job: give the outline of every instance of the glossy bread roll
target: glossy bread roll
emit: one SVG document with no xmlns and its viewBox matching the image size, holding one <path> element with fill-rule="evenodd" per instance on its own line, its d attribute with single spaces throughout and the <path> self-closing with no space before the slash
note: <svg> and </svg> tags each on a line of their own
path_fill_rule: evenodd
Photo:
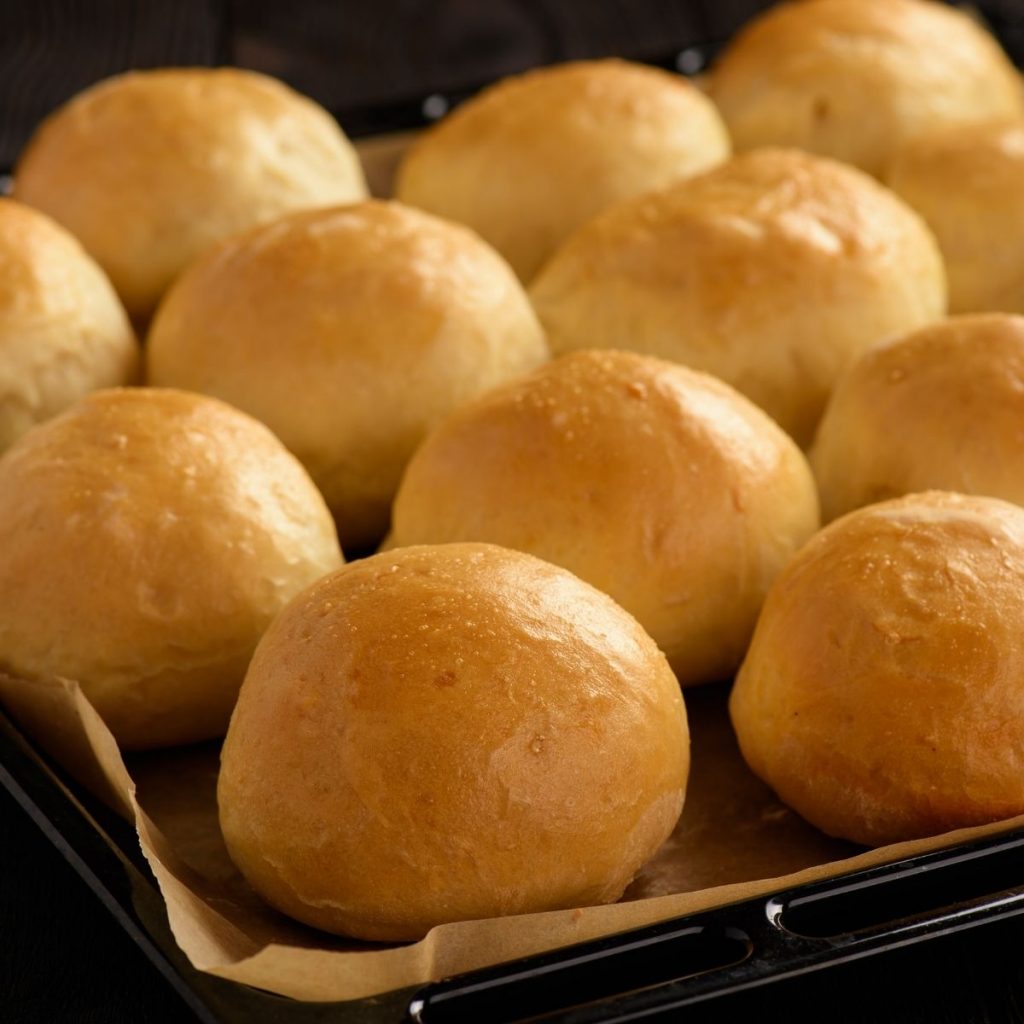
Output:
<svg viewBox="0 0 1024 1024">
<path fill-rule="evenodd" d="M 222 735 L 249 659 L 268 622 L 295 593 L 342 563 L 329 511 L 301 466 L 262 425 L 219 401 L 182 392 L 137 388 L 96 392 L 60 416 L 26 434 L 0 460 L 0 670 L 25 678 L 60 677 L 77 680 L 120 744 L 132 750 L 187 743 Z"/>
<path fill-rule="evenodd" d="M 926 220 L 936 237 L 947 267 L 950 312 L 999 311 L 1024 313 L 1024 120 L 948 129 L 917 138 L 898 149 L 887 171 L 887 183 Z"/>
<path fill-rule="evenodd" d="M 835 379 L 862 351 L 889 335 L 917 327 L 941 316 L 945 308 L 944 274 L 936 243 L 919 217 L 889 191 L 851 167 L 793 150 L 762 150 L 736 158 L 710 172 L 608 210 L 572 234 L 531 286 L 531 296 L 555 354 L 578 348 L 627 348 L 683 363 L 723 378 L 774 417 L 802 446 L 809 443 Z"/>
<path fill-rule="evenodd" d="M 46 119 L 31 139 L 15 170 L 16 198 L 45 211 L 71 231 L 107 272 L 134 321 L 147 322 L 164 290 L 187 264 L 212 242 L 297 209 L 325 206 L 362 199 L 367 191 L 355 151 L 326 110 L 272 78 L 240 69 L 177 68 L 125 73 L 89 88 Z"/>
<path fill-rule="evenodd" d="M 139 362 L 138 346 L 123 309 L 107 278 L 71 235 L 43 214 L 12 200 L 0 197 L 0 453 L 32 426 L 57 414 L 94 389 L 130 383 L 136 375 Z"/>
<path fill-rule="evenodd" d="M 377 543 L 387 530 L 390 505 L 404 465 L 430 426 L 465 400 L 547 359 L 547 346 L 527 298 L 507 264 L 471 231 L 399 204 L 374 201 L 338 209 L 300 213 L 232 239 L 212 249 L 183 276 L 163 304 L 147 341 L 148 374 L 152 384 L 179 387 L 217 395 L 265 422 L 304 463 L 337 516 L 343 546 L 361 548 Z"/>
<path fill-rule="evenodd" d="M 394 504 L 392 545 L 485 540 L 526 551 L 563 566 L 610 595 L 635 617 L 659 644 L 683 685 L 730 677 L 740 662 L 769 584 L 788 559 L 818 526 L 817 496 L 807 463 L 798 448 L 768 417 L 725 384 L 680 366 L 632 353 L 595 351 L 571 354 L 456 411 L 429 436 L 409 464 Z"/>
<path fill-rule="evenodd" d="M 471 226 L 504 255 L 522 280 L 529 281 L 564 236 L 608 205 L 709 168 L 725 159 L 730 153 L 728 134 L 714 106 L 700 91 L 678 75 L 617 59 L 561 64 L 505 79 L 459 107 L 420 138 L 402 164 L 397 183 L 397 196 L 404 201 Z"/>
<path fill-rule="evenodd" d="M 941 127 L 965 126 L 990 119 L 1024 115 L 1024 94 L 1018 74 L 997 43 L 976 20 L 946 4 L 924 0 L 805 0 L 778 4 L 749 23 L 726 48 L 712 72 L 711 93 L 724 117 L 738 152 L 766 145 L 794 146 L 849 162 L 876 176 L 882 176 L 894 151 L 908 139 Z"/>
<path fill-rule="evenodd" d="M 824 415 L 811 455 L 826 521 L 870 502 L 932 488 L 995 496 L 1024 506 L 1024 317 L 1001 314 L 978 314 L 947 319 L 869 350 L 842 378 Z"/>
<path fill-rule="evenodd" d="M 732 718 L 746 762 L 786 803 L 826 833 L 870 845 L 884 845 L 1024 814 L 1024 509 L 995 499 L 930 491 L 862 509 L 835 522 L 812 539 L 782 573 L 771 590 L 729 703 Z"/>
<path fill-rule="evenodd" d="M 418 939 L 437 923 L 611 902 L 668 836 L 681 811 L 689 764 L 687 723 L 682 698 L 664 657 L 633 619 L 604 596 L 563 570 L 525 555 L 486 544 L 406 548 L 351 564 L 299 595 L 267 631 L 250 666 L 224 747 L 218 793 L 221 826 L 231 857 L 260 896 L 285 913 L 326 930 L 383 942 Z"/>
</svg>

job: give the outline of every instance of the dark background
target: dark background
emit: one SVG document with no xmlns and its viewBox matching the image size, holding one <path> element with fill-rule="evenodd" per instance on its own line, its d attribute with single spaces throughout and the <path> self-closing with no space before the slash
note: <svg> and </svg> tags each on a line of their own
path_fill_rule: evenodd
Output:
<svg viewBox="0 0 1024 1024">
<path fill-rule="evenodd" d="M 540 64 L 575 58 L 616 55 L 670 65 L 687 48 L 698 47 L 683 63 L 692 72 L 752 13 L 769 5 L 768 0 L 369 0 L 0 0 L 0 168 L 9 168 L 37 122 L 77 91 L 117 71 L 171 64 L 198 65 L 235 64 L 277 75 L 334 111 L 350 134 L 409 125 L 420 117 L 422 99 L 434 92 L 460 95 L 502 75 Z M 976 6 L 1020 64 L 1024 58 L 1024 0 L 982 0 Z"/>
<path fill-rule="evenodd" d="M 422 118 L 422 100 L 433 92 L 457 97 L 503 74 L 558 60 L 615 54 L 672 66 L 684 50 L 686 70 L 697 70 L 744 18 L 766 2 L 735 0 L 695 3 L 660 0 L 359 0 L 299 0 L 225 3 L 214 0 L 5 0 L 0 6 L 0 168 L 9 167 L 39 119 L 81 88 L 120 70 L 169 64 L 240 64 L 279 76 L 333 110 L 352 134 L 413 125 Z M 12 799 L 0 788 L 0 1020 L 7 1022 L 186 1022 L 190 1012 L 95 897 Z M 797 1021 L 979 1022 L 1024 1021 L 1024 921 L 1009 921 L 687 1011 L 680 1019 L 699 1022 L 753 1017 Z M 1024 4 L 1019 0 L 993 0 L 978 5 L 1019 64 L 1024 56 Z"/>
</svg>

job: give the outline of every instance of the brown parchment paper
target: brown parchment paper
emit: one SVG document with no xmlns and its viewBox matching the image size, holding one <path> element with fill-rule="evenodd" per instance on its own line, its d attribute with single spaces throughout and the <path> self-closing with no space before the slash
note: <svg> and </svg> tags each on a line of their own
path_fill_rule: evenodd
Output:
<svg viewBox="0 0 1024 1024">
<path fill-rule="evenodd" d="M 926 840 L 866 851 L 822 835 L 782 805 L 745 767 L 734 742 L 725 710 L 725 688 L 709 687 L 685 692 L 692 733 L 692 771 L 685 810 L 674 834 L 616 905 L 452 924 L 435 928 L 419 943 L 391 947 L 345 941 L 293 922 L 262 904 L 230 863 L 218 828 L 215 799 L 218 744 L 122 757 L 109 731 L 73 681 L 28 682 L 0 675 L 0 700 L 25 731 L 82 784 L 135 823 L 141 847 L 164 895 L 170 926 L 181 948 L 198 969 L 297 999 L 344 1000 L 368 996 L 757 895 L 1018 827 L 1024 817 Z"/>
</svg>

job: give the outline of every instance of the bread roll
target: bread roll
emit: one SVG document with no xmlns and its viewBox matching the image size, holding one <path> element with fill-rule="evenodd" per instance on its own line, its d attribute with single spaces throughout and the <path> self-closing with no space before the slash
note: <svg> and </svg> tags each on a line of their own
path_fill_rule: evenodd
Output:
<svg viewBox="0 0 1024 1024">
<path fill-rule="evenodd" d="M 365 182 L 355 151 L 328 113 L 275 79 L 240 69 L 177 68 L 126 73 L 89 88 L 46 119 L 31 139 L 15 170 L 16 198 L 45 211 L 74 233 L 108 274 L 133 319 L 144 324 L 174 277 L 210 243 L 296 209 L 333 205 L 366 197 Z"/>
<path fill-rule="evenodd" d="M 737 158 L 703 175 L 612 208 L 573 233 L 531 287 L 531 297 L 555 353 L 581 348 L 628 348 L 684 363 L 723 378 L 772 415 L 802 446 L 808 444 L 834 382 L 854 358 L 877 340 L 937 319 L 945 310 L 944 272 L 935 242 L 919 217 L 889 191 L 855 169 L 798 151 L 763 150 Z"/>
<path fill-rule="evenodd" d="M 414 145 L 400 168 L 396 194 L 401 200 L 471 226 L 504 255 L 522 280 L 529 281 L 558 244 L 576 227 L 608 205 L 713 166 L 728 157 L 731 143 L 713 103 L 686 80 L 664 71 L 619 60 L 569 62 L 503 80 L 467 102 L 429 131 Z"/>
<path fill-rule="evenodd" d="M 181 392 L 135 388 L 97 391 L 58 417 L 24 435 L 0 460 L 0 670 L 26 678 L 61 677 L 77 680 L 122 747 L 138 749 L 192 742 L 224 734 L 242 677 L 258 639 L 277 611 L 299 590 L 342 563 L 336 537 L 326 505 L 299 464 L 263 426 L 221 402 Z"/>
<path fill-rule="evenodd" d="M 30 427 L 59 413 L 91 390 L 128 383 L 135 377 L 139 361 L 136 341 L 124 311 L 105 275 L 71 235 L 45 216 L 13 200 L 0 197 L 0 454 Z"/>
<path fill-rule="evenodd" d="M 395 501 L 391 543 L 398 545 L 466 540 L 488 541 L 523 550 L 563 566 L 608 594 L 635 616 L 662 648 L 683 685 L 730 677 L 742 658 L 768 585 L 790 556 L 818 526 L 817 498 L 811 473 L 798 447 L 764 414 L 722 382 L 671 363 L 630 353 L 594 351 L 571 354 L 456 411 L 429 436 L 410 462 Z"/>
<path fill-rule="evenodd" d="M 948 129 L 917 138 L 898 149 L 888 169 L 888 184 L 926 220 L 936 237 L 948 271 L 950 311 L 954 313 L 978 311 L 1024 312 L 1024 120 Z"/>
<path fill-rule="evenodd" d="M 947 319 L 869 350 L 842 378 L 824 415 L 811 456 L 826 520 L 875 501 L 932 488 L 996 496 L 1024 506 L 1024 317 L 1001 314 L 978 314 Z"/>
<path fill-rule="evenodd" d="M 218 793 L 221 826 L 231 857 L 258 893 L 275 907 L 306 923 L 359 938 L 389 941 L 418 939 L 437 923 L 612 902 L 671 832 L 682 806 L 689 764 L 687 722 L 680 692 L 664 658 L 636 622 L 609 599 L 564 571 L 530 556 L 487 545 L 413 547 L 355 562 L 299 595 L 269 629 L 251 663 L 224 746 Z"/>
<path fill-rule="evenodd" d="M 773 585 L 730 700 L 732 718 L 746 762 L 786 803 L 825 832 L 871 846 L 907 840 L 1024 814 L 1024 509 L 995 499 L 930 491 L 862 509 L 837 521 L 808 542 Z"/>
<path fill-rule="evenodd" d="M 390 505 L 404 465 L 430 426 L 461 402 L 547 359 L 545 340 L 524 292 L 505 262 L 469 230 L 397 204 L 374 201 L 345 208 L 296 214 L 215 246 L 184 275 L 163 304 L 149 336 L 147 355 L 150 382 L 217 395 L 265 422 L 304 463 L 337 516 L 343 546 L 361 548 L 377 543 L 386 531 Z"/>
<path fill-rule="evenodd" d="M 806 0 L 780 4 L 757 17 L 731 41 L 712 71 L 711 93 L 724 117 L 738 152 L 766 145 L 795 146 L 848 162 L 880 177 L 895 150 L 908 139 L 943 126 L 960 127 L 988 119 L 1024 115 L 1024 93 L 1017 73 L 995 40 L 972 18 L 946 4 L 915 0 Z"/>
</svg>

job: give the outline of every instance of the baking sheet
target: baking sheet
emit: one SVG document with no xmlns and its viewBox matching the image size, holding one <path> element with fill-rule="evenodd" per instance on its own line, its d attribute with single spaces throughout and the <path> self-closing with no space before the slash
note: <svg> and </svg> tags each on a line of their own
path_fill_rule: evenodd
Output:
<svg viewBox="0 0 1024 1024">
<path fill-rule="evenodd" d="M 387 946 L 348 942 L 293 922 L 263 904 L 229 862 L 217 823 L 215 798 L 217 743 L 122 758 L 112 736 L 73 680 L 26 681 L 0 674 L 0 700 L 27 733 L 80 783 L 135 824 L 142 849 L 159 883 L 175 938 L 195 968 L 297 999 L 327 1001 L 363 998 L 800 884 L 1019 827 L 1024 818 L 868 852 L 821 834 L 777 801 L 769 789 L 748 771 L 739 756 L 725 710 L 726 687 L 707 687 L 685 692 L 691 728 L 692 764 L 686 803 L 679 826 L 656 857 L 642 869 L 619 904 L 440 926 L 415 945 Z M 389 196 L 397 161 L 413 136 L 408 133 L 360 141 L 358 148 L 374 195 Z"/>
<path fill-rule="evenodd" d="M 0 701 L 31 736 L 90 790 L 135 822 L 141 847 L 165 897 L 172 932 L 197 969 L 298 999 L 331 1001 L 362 998 L 665 919 L 1006 830 L 1024 824 L 1024 818 L 867 852 L 819 833 L 786 808 L 746 768 L 738 754 L 725 711 L 725 688 L 714 687 L 686 692 L 693 741 L 691 782 L 681 823 L 659 854 L 641 871 L 620 904 L 439 926 L 414 945 L 389 946 L 350 942 L 295 923 L 262 904 L 230 864 L 217 826 L 215 796 L 218 746 L 211 744 L 122 758 L 115 741 L 74 681 L 27 681 L 0 675 Z"/>
</svg>

